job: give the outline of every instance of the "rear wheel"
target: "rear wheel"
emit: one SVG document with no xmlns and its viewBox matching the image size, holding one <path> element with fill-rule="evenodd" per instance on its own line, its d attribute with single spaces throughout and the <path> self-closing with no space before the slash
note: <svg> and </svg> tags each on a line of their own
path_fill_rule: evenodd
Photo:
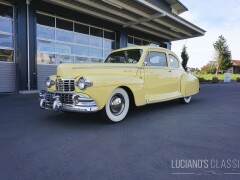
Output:
<svg viewBox="0 0 240 180">
<path fill-rule="evenodd" d="M 179 102 L 183 104 L 189 104 L 191 100 L 191 96 L 187 96 L 189 97 L 184 97 L 179 99 Z"/>
<path fill-rule="evenodd" d="M 128 112 L 129 108 L 129 97 L 127 93 L 124 89 L 120 88 L 118 88 L 114 90 L 110 96 L 105 106 L 101 112 L 102 118 L 107 121 L 112 123 L 116 123 L 122 121 L 126 116 Z"/>
</svg>

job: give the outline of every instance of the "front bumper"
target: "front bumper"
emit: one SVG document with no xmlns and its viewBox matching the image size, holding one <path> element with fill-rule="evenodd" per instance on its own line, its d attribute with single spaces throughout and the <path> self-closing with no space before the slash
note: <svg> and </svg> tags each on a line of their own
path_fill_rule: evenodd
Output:
<svg viewBox="0 0 240 180">
<path fill-rule="evenodd" d="M 79 112 L 95 112 L 99 110 L 96 104 L 93 99 L 86 97 L 85 97 L 81 94 L 72 94 L 56 92 L 42 91 L 39 94 L 40 108 L 43 109 L 57 111 Z M 66 94 L 68 99 L 67 102 L 63 102 L 66 100 L 62 97 L 66 96 Z"/>
</svg>

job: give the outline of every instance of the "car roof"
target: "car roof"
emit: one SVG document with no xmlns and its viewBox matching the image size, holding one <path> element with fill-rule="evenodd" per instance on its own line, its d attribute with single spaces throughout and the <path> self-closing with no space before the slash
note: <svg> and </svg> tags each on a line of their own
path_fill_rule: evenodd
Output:
<svg viewBox="0 0 240 180">
<path fill-rule="evenodd" d="M 172 54 L 176 56 L 176 54 L 170 50 L 165 48 L 152 46 L 132 46 L 130 47 L 123 48 L 115 50 L 111 51 L 113 52 L 116 52 L 124 50 L 139 49 L 141 49 L 145 51 L 151 50 L 155 50 L 157 51 L 159 50 L 167 52 Z"/>
</svg>

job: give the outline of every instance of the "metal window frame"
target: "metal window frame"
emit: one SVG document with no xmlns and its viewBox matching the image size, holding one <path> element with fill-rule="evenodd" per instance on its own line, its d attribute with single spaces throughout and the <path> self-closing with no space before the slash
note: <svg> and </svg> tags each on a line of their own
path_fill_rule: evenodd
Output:
<svg viewBox="0 0 240 180">
<path fill-rule="evenodd" d="M 142 41 L 147 41 L 147 42 L 156 44 L 160 45 L 161 44 L 147 39 L 141 38 L 135 36 L 129 35 L 126 36 L 128 37 L 132 37 L 133 39 L 133 43 L 135 46 L 134 42 L 135 38 L 141 40 L 141 45 L 142 43 Z M 160 47 L 160 46 L 159 45 L 159 47 Z"/>
<path fill-rule="evenodd" d="M 115 31 L 100 27 L 90 24 L 91 23 L 88 24 L 77 21 L 64 18 L 55 14 L 55 15 L 47 13 L 41 11 L 37 11 L 37 14 L 45 15 L 46 16 L 53 17 L 55 20 L 55 27 L 46 26 L 46 25 L 37 24 L 37 28 L 38 26 L 54 30 L 54 40 L 45 38 L 37 37 L 36 36 L 37 40 L 42 40 L 52 42 L 54 42 L 54 50 L 55 52 L 41 51 L 36 50 L 40 53 L 51 54 L 55 54 L 63 55 L 67 56 L 78 57 L 95 58 L 104 60 L 105 56 L 105 51 L 108 50 L 112 51 L 112 50 L 116 49 L 116 33 Z M 75 42 L 75 34 L 82 34 L 80 33 L 75 31 L 75 23 L 83 25 L 88 26 L 89 29 L 88 34 L 83 34 L 86 35 L 89 37 L 88 41 L 88 45 L 84 44 L 80 44 Z M 75 53 L 75 46 L 81 46 L 89 48 L 101 49 L 102 51 L 102 57 L 90 56 L 82 56 Z M 103 32 L 103 37 L 92 36 L 94 37 L 102 40 L 102 47 L 95 46 L 91 46 L 90 43 L 90 39 L 92 35 L 90 35 L 91 27 L 102 30 Z M 59 30 L 73 33 L 73 42 L 70 42 L 60 41 L 56 39 L 56 34 L 57 30 Z M 74 53 L 70 54 L 62 53 L 56 53 L 56 49 L 56 45 L 57 43 L 69 45 L 72 45 L 74 49 Z M 105 40 L 106 39 L 104 35 L 105 33 L 105 31 L 111 32 L 115 34 L 115 40 L 109 39 L 106 40 L 114 41 L 115 42 L 115 46 L 114 49 L 105 48 L 104 46 Z M 57 18 L 60 19 L 68 21 L 73 23 L 73 30 L 71 31 L 63 29 L 57 28 L 56 26 L 56 22 Z M 43 65 L 58 65 L 56 64 L 40 64 Z M 74 59 L 74 64 L 75 62 L 75 57 Z"/>
<path fill-rule="evenodd" d="M 0 46 L 0 49 L 8 50 L 12 50 L 13 52 L 13 61 L 11 62 L 0 61 L 0 63 L 15 63 L 16 61 L 16 45 L 15 36 L 16 32 L 15 27 L 15 7 L 14 5 L 4 1 L 2 2 L 1 0 L 0 4 L 12 7 L 13 9 L 13 18 L 9 18 L 0 16 L 1 19 L 10 20 L 12 21 L 12 33 L 4 32 L 0 32 L 0 34 L 7 35 L 11 35 L 13 39 L 13 46 L 12 48 L 3 46 Z"/>
</svg>

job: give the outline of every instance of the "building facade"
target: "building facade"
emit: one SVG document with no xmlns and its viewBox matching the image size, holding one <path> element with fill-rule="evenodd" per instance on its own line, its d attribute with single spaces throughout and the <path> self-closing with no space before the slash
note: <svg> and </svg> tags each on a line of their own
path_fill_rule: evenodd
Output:
<svg viewBox="0 0 240 180">
<path fill-rule="evenodd" d="M 27 90 L 35 90 L 44 89 L 45 78 L 52 74 L 55 74 L 56 68 L 59 63 L 80 63 L 97 62 L 101 63 L 112 50 L 124 47 L 138 45 L 145 45 L 158 46 L 170 49 L 172 41 L 200 36 L 204 35 L 205 31 L 180 17 L 179 14 L 188 10 L 179 0 L 134 0 L 130 1 L 126 0 L 47 0 L 0 0 L 0 92 L 15 92 Z"/>
</svg>

